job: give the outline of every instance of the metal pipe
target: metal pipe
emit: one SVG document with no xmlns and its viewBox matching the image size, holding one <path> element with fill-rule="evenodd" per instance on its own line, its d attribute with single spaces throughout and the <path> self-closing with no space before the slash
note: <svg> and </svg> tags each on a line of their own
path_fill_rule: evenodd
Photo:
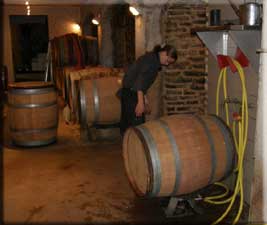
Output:
<svg viewBox="0 0 267 225">
<path fill-rule="evenodd" d="M 240 19 L 240 13 L 239 9 L 234 3 L 232 0 L 228 0 L 229 3 L 236 14 Z"/>
<path fill-rule="evenodd" d="M 255 207 L 256 209 L 250 213 L 250 220 L 255 220 L 265 222 L 267 222 L 267 116 L 266 118 L 267 112 L 267 50 L 266 52 L 267 46 L 267 1 L 265 0 L 263 2 L 263 14 L 262 35 L 260 57 L 259 80 L 257 111 L 257 116 L 255 138 L 255 159 L 254 180 L 252 188 L 255 188 L 254 193 L 262 198 L 261 209 Z M 255 210 L 261 210 L 260 215 L 256 216 Z M 260 201 L 261 199 L 253 199 L 254 196 L 252 196 L 252 203 L 256 201 Z M 261 191 L 263 193 L 256 193 L 257 191 Z M 252 208 L 255 206 L 251 205 Z"/>
<path fill-rule="evenodd" d="M 263 155 L 263 171 L 262 169 L 263 177 L 263 221 L 267 222 L 267 121 L 266 117 L 267 113 L 267 52 L 265 51 L 261 53 L 262 61 L 262 66 L 261 64 L 262 69 L 260 75 L 260 79 L 262 79 L 262 101 L 263 113 L 262 117 L 263 121 L 263 129 L 262 133 L 263 137 L 263 149 L 262 147 Z M 264 0 L 263 3 L 263 16 L 262 37 L 262 49 L 267 49 L 267 4 L 266 0 Z"/>
</svg>

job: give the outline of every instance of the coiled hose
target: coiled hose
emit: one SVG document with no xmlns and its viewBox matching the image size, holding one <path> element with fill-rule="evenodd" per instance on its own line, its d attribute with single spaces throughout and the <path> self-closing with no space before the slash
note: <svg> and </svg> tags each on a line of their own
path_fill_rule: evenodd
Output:
<svg viewBox="0 0 267 225">
<path fill-rule="evenodd" d="M 224 184 L 219 182 L 213 184 L 223 187 L 226 191 L 222 194 L 213 196 L 205 197 L 204 200 L 205 202 L 218 205 L 219 204 L 224 204 L 229 203 L 228 207 L 222 215 L 215 221 L 211 224 L 217 224 L 223 220 L 227 216 L 233 205 L 235 201 L 238 194 L 240 194 L 240 199 L 238 211 L 236 216 L 233 222 L 234 225 L 239 221 L 243 208 L 243 202 L 244 198 L 243 189 L 243 168 L 244 154 L 247 142 L 248 124 L 248 108 L 247 97 L 246 84 L 245 79 L 244 72 L 241 66 L 236 60 L 232 59 L 234 64 L 236 67 L 240 78 L 242 89 L 242 95 L 241 112 L 239 117 L 233 120 L 232 129 L 236 151 L 237 149 L 238 161 L 237 166 L 235 170 L 236 174 L 236 178 L 234 190 L 233 194 L 228 198 L 224 200 L 219 200 L 228 195 L 229 191 L 228 187 Z M 227 66 L 221 69 L 217 84 L 216 99 L 216 115 L 219 116 L 219 98 L 221 83 L 223 79 L 223 88 L 224 100 L 226 123 L 230 128 L 229 115 L 229 110 L 227 98 Z M 236 133 L 236 122 L 238 126 L 238 139 Z"/>
</svg>

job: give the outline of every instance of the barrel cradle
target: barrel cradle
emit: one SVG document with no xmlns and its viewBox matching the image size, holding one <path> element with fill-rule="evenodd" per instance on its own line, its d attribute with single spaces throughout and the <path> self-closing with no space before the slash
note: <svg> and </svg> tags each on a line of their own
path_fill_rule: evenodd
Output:
<svg viewBox="0 0 267 225">
<path fill-rule="evenodd" d="M 8 88 L 8 105 L 9 111 L 8 116 L 10 133 L 12 142 L 17 145 L 29 147 L 34 146 L 40 146 L 50 144 L 56 141 L 57 137 L 58 117 L 57 95 L 54 86 L 51 82 L 20 82 L 16 83 L 10 84 Z"/>
<path fill-rule="evenodd" d="M 198 190 L 227 176 L 231 173 L 235 165 L 236 157 L 234 144 L 231 132 L 223 121 L 215 116 L 172 115 L 164 117 L 158 120 L 154 120 L 127 130 L 123 139 L 123 155 L 126 172 L 131 185 L 136 194 L 140 196 L 148 196 L 152 197 L 159 196 L 176 196 L 191 193 Z"/>
</svg>

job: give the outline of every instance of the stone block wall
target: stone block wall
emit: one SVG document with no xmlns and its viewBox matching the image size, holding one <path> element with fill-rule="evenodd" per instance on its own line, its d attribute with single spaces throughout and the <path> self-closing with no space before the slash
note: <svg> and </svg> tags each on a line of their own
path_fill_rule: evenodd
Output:
<svg viewBox="0 0 267 225">
<path fill-rule="evenodd" d="M 162 28 L 163 38 L 166 43 L 174 45 L 177 49 L 178 55 L 178 59 L 176 63 L 163 70 L 163 98 L 164 110 L 163 114 L 167 115 L 185 113 L 194 113 L 203 114 L 207 112 L 207 50 L 204 45 L 196 35 L 191 34 L 191 29 L 205 27 L 208 19 L 207 14 L 207 5 L 199 5 L 179 4 L 165 7 L 163 15 Z"/>
</svg>

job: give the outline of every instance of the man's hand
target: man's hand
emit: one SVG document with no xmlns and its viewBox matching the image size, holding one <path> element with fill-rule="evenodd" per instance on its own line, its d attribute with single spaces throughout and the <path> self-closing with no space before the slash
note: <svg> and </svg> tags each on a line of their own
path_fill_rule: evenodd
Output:
<svg viewBox="0 0 267 225">
<path fill-rule="evenodd" d="M 143 116 L 141 115 L 143 114 L 145 110 L 144 99 L 144 95 L 142 91 L 137 91 L 137 93 L 138 101 L 135 109 L 135 113 L 137 117 Z"/>
<path fill-rule="evenodd" d="M 144 106 L 143 102 L 138 102 L 135 109 L 135 113 L 137 117 L 143 116 L 141 115 L 143 114 L 145 110 L 145 106 Z"/>
</svg>

